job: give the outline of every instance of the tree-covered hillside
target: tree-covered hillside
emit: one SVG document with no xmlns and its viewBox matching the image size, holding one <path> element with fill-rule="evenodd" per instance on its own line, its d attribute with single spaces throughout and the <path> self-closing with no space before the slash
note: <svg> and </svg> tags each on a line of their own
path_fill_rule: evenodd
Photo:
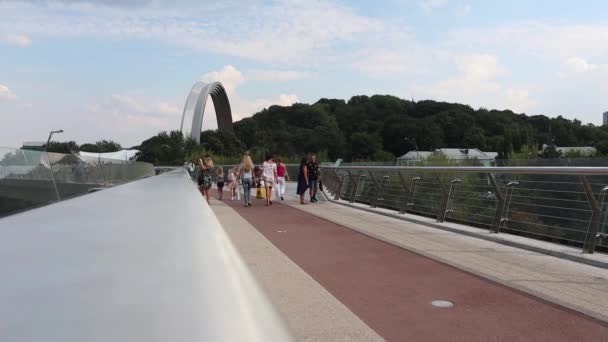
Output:
<svg viewBox="0 0 608 342">
<path fill-rule="evenodd" d="M 553 141 L 558 146 L 596 146 L 602 155 L 608 153 L 608 129 L 561 117 L 551 118 L 541 115 L 529 116 L 506 110 L 502 111 L 482 109 L 475 110 L 466 105 L 432 101 L 413 102 L 392 96 L 376 95 L 372 96 L 354 96 L 349 101 L 330 99 L 322 99 L 311 105 L 298 103 L 288 107 L 273 106 L 234 124 L 234 134 L 211 131 L 204 131 L 201 140 L 204 148 L 220 155 L 238 155 L 244 148 L 259 153 L 271 151 L 288 156 L 296 156 L 315 151 L 325 154 L 331 159 L 340 158 L 347 160 L 386 160 L 403 154 L 415 148 L 403 138 L 415 139 L 420 150 L 431 150 L 442 147 L 477 148 L 481 150 L 499 152 L 501 157 Z"/>
<path fill-rule="evenodd" d="M 201 147 L 191 141 L 185 141 L 179 132 L 163 132 L 146 140 L 136 147 L 142 151 L 138 159 L 164 165 L 180 164 L 187 158 L 209 152 L 226 162 L 233 162 L 246 150 L 252 150 L 256 160 L 261 160 L 263 155 L 270 153 L 280 154 L 292 162 L 308 152 L 318 152 L 322 160 L 334 160 L 341 157 L 346 161 L 382 161 L 389 160 L 415 149 L 411 141 L 416 140 L 419 150 L 432 150 L 443 147 L 476 148 L 481 150 L 498 152 L 501 158 L 528 156 L 537 157 L 540 145 L 553 143 L 558 146 L 595 146 L 602 155 L 608 155 L 608 127 L 596 126 L 561 117 L 551 118 L 541 115 L 529 116 L 505 110 L 473 109 L 467 105 L 426 100 L 415 102 L 387 95 L 355 96 L 349 100 L 322 99 L 313 104 L 296 104 L 286 107 L 272 106 L 234 124 L 234 132 L 204 131 L 201 136 Z M 109 141 L 101 141 L 94 144 L 85 144 L 79 147 L 75 142 L 52 143 L 48 151 L 66 152 L 81 150 L 103 152 L 121 149 L 119 144 Z M 556 157 L 555 153 L 541 153 L 541 157 Z"/>
</svg>

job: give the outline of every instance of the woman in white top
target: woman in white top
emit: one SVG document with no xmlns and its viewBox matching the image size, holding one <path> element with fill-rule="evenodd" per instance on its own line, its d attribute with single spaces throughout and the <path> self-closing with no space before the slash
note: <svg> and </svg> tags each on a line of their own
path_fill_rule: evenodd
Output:
<svg viewBox="0 0 608 342">
<path fill-rule="evenodd" d="M 266 161 L 262 165 L 262 172 L 265 188 L 266 202 L 266 206 L 272 205 L 272 189 L 276 179 L 277 179 L 277 167 L 270 155 L 266 157 Z"/>
</svg>

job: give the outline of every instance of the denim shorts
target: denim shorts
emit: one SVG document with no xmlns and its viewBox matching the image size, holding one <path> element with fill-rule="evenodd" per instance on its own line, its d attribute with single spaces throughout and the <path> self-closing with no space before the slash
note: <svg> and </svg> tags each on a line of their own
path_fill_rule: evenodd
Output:
<svg viewBox="0 0 608 342">
<path fill-rule="evenodd" d="M 309 180 L 309 186 L 311 190 L 317 190 L 318 186 L 318 180 Z"/>
</svg>

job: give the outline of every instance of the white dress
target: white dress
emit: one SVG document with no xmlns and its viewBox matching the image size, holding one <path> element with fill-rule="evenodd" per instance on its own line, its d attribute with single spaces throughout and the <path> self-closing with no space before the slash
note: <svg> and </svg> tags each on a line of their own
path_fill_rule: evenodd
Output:
<svg viewBox="0 0 608 342">
<path fill-rule="evenodd" d="M 263 178 L 265 185 L 271 187 L 274 185 L 275 181 L 275 177 L 277 168 L 275 163 L 272 163 L 264 162 L 262 166 Z"/>
</svg>

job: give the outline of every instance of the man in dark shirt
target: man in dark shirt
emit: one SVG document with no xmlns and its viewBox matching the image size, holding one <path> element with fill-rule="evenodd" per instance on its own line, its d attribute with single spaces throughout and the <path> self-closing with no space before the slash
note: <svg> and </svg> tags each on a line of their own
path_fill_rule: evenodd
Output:
<svg viewBox="0 0 608 342">
<path fill-rule="evenodd" d="M 308 175 L 310 190 L 310 202 L 317 202 L 316 195 L 319 179 L 320 173 L 319 166 L 316 160 L 316 155 L 312 154 L 308 163 L 307 167 L 308 171 Z"/>
</svg>

